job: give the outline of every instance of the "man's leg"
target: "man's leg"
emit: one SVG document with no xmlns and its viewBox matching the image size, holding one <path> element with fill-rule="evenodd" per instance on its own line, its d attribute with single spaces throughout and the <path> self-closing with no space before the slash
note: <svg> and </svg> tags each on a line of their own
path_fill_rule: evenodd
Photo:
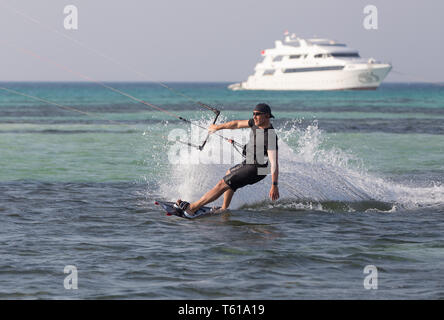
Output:
<svg viewBox="0 0 444 320">
<path fill-rule="evenodd" d="M 227 209 L 229 206 L 231 202 L 232 198 L 234 194 L 234 192 L 230 187 L 224 194 L 224 199 L 223 204 L 221 208 L 223 210 Z M 231 173 L 231 169 L 230 169 L 226 172 L 226 176 L 230 174 Z"/>
<path fill-rule="evenodd" d="M 221 179 L 214 188 L 209 191 L 201 197 L 198 201 L 191 203 L 189 208 L 193 213 L 203 206 L 218 199 L 222 194 L 228 190 L 231 190 L 229 186 L 227 185 L 223 179 Z M 231 195 L 230 200 L 231 202 L 231 199 L 232 195 Z"/>
<path fill-rule="evenodd" d="M 221 209 L 225 210 L 226 209 L 228 208 L 231 202 L 232 198 L 234 194 L 234 192 L 230 187 L 224 194 L 224 199 L 223 204 Z"/>
</svg>

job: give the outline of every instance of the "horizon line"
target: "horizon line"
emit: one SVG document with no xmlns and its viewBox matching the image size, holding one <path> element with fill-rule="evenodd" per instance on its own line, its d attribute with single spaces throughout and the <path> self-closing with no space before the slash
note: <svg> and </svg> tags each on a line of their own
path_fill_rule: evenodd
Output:
<svg viewBox="0 0 444 320">
<path fill-rule="evenodd" d="M 102 83 L 151 83 L 155 84 L 162 83 L 192 84 L 193 83 L 212 84 L 216 84 L 237 83 L 243 81 L 211 81 L 207 80 L 191 81 L 169 80 L 159 81 L 151 80 L 153 81 L 133 80 L 96 80 Z M 89 83 L 92 84 L 95 82 L 84 80 L 0 80 L 0 83 L 80 83 L 85 84 Z M 444 84 L 444 80 L 440 81 L 384 81 L 379 85 L 390 84 Z"/>
</svg>

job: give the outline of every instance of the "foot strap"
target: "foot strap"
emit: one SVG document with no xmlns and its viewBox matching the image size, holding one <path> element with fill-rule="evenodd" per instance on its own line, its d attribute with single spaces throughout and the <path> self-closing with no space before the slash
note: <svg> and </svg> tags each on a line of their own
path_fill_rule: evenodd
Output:
<svg viewBox="0 0 444 320">
<path fill-rule="evenodd" d="M 177 209 L 184 215 L 188 217 L 189 215 L 186 211 L 190 205 L 190 203 L 186 201 L 181 201 L 179 204 L 175 203 L 174 206 Z"/>
</svg>

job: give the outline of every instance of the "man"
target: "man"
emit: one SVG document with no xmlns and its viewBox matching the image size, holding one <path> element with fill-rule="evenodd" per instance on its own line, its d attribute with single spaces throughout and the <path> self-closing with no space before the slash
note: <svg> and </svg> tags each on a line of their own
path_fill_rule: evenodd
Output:
<svg viewBox="0 0 444 320">
<path fill-rule="evenodd" d="M 253 184 L 263 180 L 270 171 L 272 176 L 272 185 L 269 194 L 270 199 L 274 201 L 279 198 L 278 181 L 278 154 L 277 137 L 270 122 L 270 118 L 274 118 L 268 105 L 264 103 L 260 103 L 255 108 L 253 112 L 253 119 L 247 120 L 236 120 L 217 125 L 215 124 L 211 125 L 208 130 L 212 132 L 225 129 L 232 129 L 251 128 L 250 139 L 246 146 L 244 146 L 243 153 L 245 160 L 227 171 L 226 176 L 221 179 L 214 188 L 209 191 L 196 202 L 190 203 L 179 199 L 176 203 L 175 207 L 183 211 L 185 215 L 192 216 L 198 209 L 207 204 L 214 201 L 224 194 L 224 201 L 221 210 L 225 210 L 229 207 L 232 198 L 236 190 L 249 184 Z M 267 157 L 272 168 L 266 160 Z"/>
</svg>

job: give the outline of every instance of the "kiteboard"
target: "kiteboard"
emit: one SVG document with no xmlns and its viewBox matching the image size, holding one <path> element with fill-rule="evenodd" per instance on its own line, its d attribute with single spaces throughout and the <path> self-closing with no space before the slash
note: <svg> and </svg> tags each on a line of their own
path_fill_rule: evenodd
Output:
<svg viewBox="0 0 444 320">
<path fill-rule="evenodd" d="M 195 215 L 189 215 L 184 213 L 184 211 L 180 209 L 175 207 L 175 202 L 155 201 L 155 205 L 159 205 L 166 211 L 166 215 L 170 216 L 173 215 L 183 218 L 189 219 L 193 219 L 213 214 L 220 208 L 216 207 L 214 208 L 208 207 L 202 207 L 193 214 Z"/>
</svg>

